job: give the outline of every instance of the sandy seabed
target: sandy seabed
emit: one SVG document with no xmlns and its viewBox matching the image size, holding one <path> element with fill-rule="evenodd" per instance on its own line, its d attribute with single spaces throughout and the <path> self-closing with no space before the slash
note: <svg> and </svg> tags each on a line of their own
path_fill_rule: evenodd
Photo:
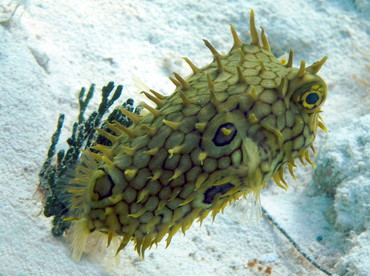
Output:
<svg viewBox="0 0 370 276">
<path fill-rule="evenodd" d="M 301 167 L 295 170 L 298 181 L 288 178 L 290 185 L 288 192 L 270 184 L 262 194 L 262 204 L 308 255 L 327 270 L 339 275 L 369 275 L 370 267 L 370 160 L 370 1 L 274 0 L 194 1 L 137 0 L 107 1 L 38 0 L 26 1 L 1 0 L 0 5 L 0 219 L 0 275 L 267 275 L 270 268 L 272 275 L 325 275 L 301 256 L 285 238 L 265 218 L 258 223 L 250 223 L 242 204 L 230 207 L 213 222 L 208 217 L 200 228 L 196 222 L 184 236 L 177 233 L 168 249 L 164 243 L 147 251 L 145 261 L 138 257 L 130 244 L 120 253 L 119 264 L 109 250 L 86 255 L 79 263 L 73 262 L 66 242 L 50 235 L 51 219 L 42 215 L 41 195 L 37 193 L 38 173 L 46 155 L 59 113 L 67 114 L 60 146 L 70 133 L 72 124 L 78 112 L 77 95 L 82 86 L 88 87 L 93 82 L 100 88 L 110 81 L 124 85 L 123 100 L 131 96 L 139 103 L 140 97 L 131 76 L 136 76 L 151 88 L 169 95 L 175 87 L 166 77 L 175 71 L 183 75 L 189 74 L 190 70 L 181 57 L 186 56 L 202 67 L 213 59 L 201 39 L 206 38 L 222 53 L 226 53 L 232 45 L 228 23 L 233 23 L 244 41 L 249 41 L 248 32 L 249 9 L 255 10 L 257 24 L 265 27 L 273 51 L 276 56 L 286 55 L 290 47 L 295 50 L 295 68 L 303 58 L 310 64 L 326 55 L 330 57 L 320 73 L 329 86 L 329 95 L 323 114 L 329 133 L 319 133 L 315 145 L 318 150 L 317 169 Z M 247 266 L 256 259 L 256 266 Z M 98 94 L 92 105 L 99 102 Z"/>
</svg>

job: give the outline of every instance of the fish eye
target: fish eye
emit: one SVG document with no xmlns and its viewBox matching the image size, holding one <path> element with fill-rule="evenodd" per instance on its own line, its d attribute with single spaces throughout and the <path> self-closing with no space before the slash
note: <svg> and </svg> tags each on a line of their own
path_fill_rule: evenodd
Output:
<svg viewBox="0 0 370 276">
<path fill-rule="evenodd" d="M 310 94 L 306 95 L 305 101 L 307 105 L 312 105 L 316 104 L 319 100 L 319 95 L 315 92 L 310 92 L 308 93 Z"/>
<path fill-rule="evenodd" d="M 319 108 L 320 108 L 323 103 L 325 99 L 325 88 L 319 85 L 312 85 L 308 87 L 305 87 L 302 91 L 302 93 L 297 93 L 296 101 L 305 112 L 311 113 L 315 111 Z"/>
<path fill-rule="evenodd" d="M 230 144 L 236 135 L 237 131 L 236 127 L 231 123 L 228 123 L 221 125 L 216 132 L 216 133 L 212 141 L 217 146 L 224 146 Z"/>
</svg>

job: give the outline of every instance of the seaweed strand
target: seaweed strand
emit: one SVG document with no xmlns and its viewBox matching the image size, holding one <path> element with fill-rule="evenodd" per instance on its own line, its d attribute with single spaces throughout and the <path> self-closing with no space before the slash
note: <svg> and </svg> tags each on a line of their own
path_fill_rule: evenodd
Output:
<svg viewBox="0 0 370 276">
<path fill-rule="evenodd" d="M 61 236 L 69 227 L 71 223 L 64 220 L 69 210 L 65 203 L 62 199 L 64 193 L 57 189 L 58 184 L 68 181 L 68 172 L 73 171 L 77 164 L 80 153 L 80 149 L 85 149 L 90 148 L 95 141 L 102 144 L 107 144 L 111 143 L 105 138 L 97 135 L 96 128 L 108 128 L 104 122 L 102 125 L 102 119 L 109 109 L 121 95 L 123 89 L 123 85 L 118 85 L 115 90 L 114 82 L 109 82 L 106 86 L 102 88 L 102 97 L 101 102 L 97 110 L 92 112 L 87 119 L 83 118 L 87 108 L 94 94 L 95 86 L 93 83 L 86 94 L 86 87 L 81 89 L 78 97 L 79 107 L 80 111 L 76 122 L 73 124 L 71 136 L 67 139 L 68 149 L 59 151 L 56 155 L 56 148 L 60 136 L 64 121 L 65 115 L 61 114 L 58 119 L 56 130 L 51 139 L 51 144 L 48 151 L 46 159 L 39 173 L 39 186 L 46 196 L 46 200 L 44 206 L 44 215 L 48 217 L 54 216 L 53 221 L 52 234 L 55 236 Z M 127 127 L 133 123 L 121 113 L 115 110 L 107 117 L 109 122 L 115 120 Z M 133 108 L 134 102 L 131 98 L 122 104 L 123 108 L 135 113 L 139 114 L 141 110 L 140 106 Z M 56 161 L 52 161 L 55 155 Z"/>
</svg>

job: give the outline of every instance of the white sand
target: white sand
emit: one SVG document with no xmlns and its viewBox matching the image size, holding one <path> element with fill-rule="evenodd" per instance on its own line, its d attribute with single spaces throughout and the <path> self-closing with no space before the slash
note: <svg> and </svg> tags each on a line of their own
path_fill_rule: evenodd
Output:
<svg viewBox="0 0 370 276">
<path fill-rule="evenodd" d="M 323 114 L 330 134 L 320 134 L 315 144 L 319 154 L 316 170 L 301 167 L 295 170 L 298 180 L 289 179 L 290 187 L 288 193 L 272 184 L 262 194 L 262 204 L 296 241 L 304 251 L 325 268 L 340 275 L 370 275 L 370 234 L 369 230 L 370 204 L 370 116 L 370 36 L 370 2 L 365 0 L 350 1 L 292 0 L 288 1 L 260 0 L 208 1 L 185 0 L 181 1 L 149 0 L 106 1 L 34 0 L 23 2 L 10 21 L 0 23 L 0 187 L 0 275 L 267 275 L 257 270 L 272 267 L 272 275 L 326 275 L 302 258 L 285 238 L 265 219 L 256 224 L 250 224 L 242 207 L 231 207 L 222 215 L 218 215 L 214 223 L 207 219 L 201 228 L 195 223 L 185 236 L 177 233 L 168 249 L 164 249 L 164 243 L 148 251 L 145 260 L 138 258 L 131 244 L 120 253 L 120 265 L 115 265 L 111 255 L 102 253 L 86 256 L 79 264 L 71 261 L 71 253 L 63 239 L 57 240 L 50 234 L 51 219 L 42 215 L 41 197 L 36 192 L 39 171 L 46 155 L 59 112 L 67 115 L 61 147 L 78 112 L 77 95 L 80 87 L 96 83 L 98 88 L 112 80 L 125 86 L 123 99 L 130 97 L 140 100 L 131 78 L 134 74 L 152 88 L 167 94 L 174 90 L 173 85 L 166 77 L 174 71 L 187 75 L 191 71 L 180 58 L 186 55 L 200 67 L 211 61 L 211 56 L 200 38 L 208 38 L 220 52 L 226 53 L 231 45 L 228 22 L 234 24 L 241 36 L 247 41 L 249 8 L 254 8 L 258 25 L 264 26 L 275 54 L 284 55 L 291 47 L 296 51 L 295 67 L 303 57 L 309 64 L 329 54 L 329 60 L 320 73 L 331 89 Z M 5 20 L 18 1 L 2 0 L 0 4 L 0 22 Z M 246 264 L 256 258 L 260 264 L 250 269 Z"/>
</svg>

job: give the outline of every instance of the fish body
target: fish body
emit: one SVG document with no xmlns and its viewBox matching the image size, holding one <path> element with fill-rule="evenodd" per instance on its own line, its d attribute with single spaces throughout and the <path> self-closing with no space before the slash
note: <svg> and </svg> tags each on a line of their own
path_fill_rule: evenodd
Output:
<svg viewBox="0 0 370 276">
<path fill-rule="evenodd" d="M 286 166 L 293 175 L 294 160 L 303 158 L 312 164 L 308 152 L 315 138 L 317 127 L 325 128 L 320 118 L 321 107 L 327 96 L 327 88 L 324 81 L 316 74 L 327 57 L 306 68 L 304 60 L 298 68 L 293 68 L 293 52 L 291 51 L 287 62 L 281 62 L 273 55 L 263 28 L 260 39 L 255 27 L 253 10 L 251 11 L 250 26 L 251 42 L 247 44 L 240 40 L 233 26 L 230 27 L 234 43 L 229 53 L 221 56 L 207 40 L 205 44 L 212 52 L 214 59 L 210 64 L 202 68 L 197 67 L 185 57 L 193 72 L 187 79 L 175 74 L 171 79 L 177 88 L 170 96 L 164 96 L 155 91 L 143 92 L 157 107 L 144 104 L 147 114 L 136 115 L 120 107 L 122 113 L 131 119 L 134 125 L 128 129 L 117 122 L 107 124 L 113 134 L 101 130 L 97 131 L 111 141 L 111 146 L 97 144 L 91 148 L 100 153 L 85 150 L 73 178 L 66 188 L 70 196 L 71 215 L 74 219 L 71 233 L 74 258 L 79 259 L 84 249 L 87 237 L 95 231 L 108 236 L 108 245 L 112 238 L 118 237 L 120 241 L 117 253 L 132 240 L 139 255 L 143 255 L 146 249 L 160 242 L 167 234 L 167 246 L 178 230 L 186 231 L 195 220 L 202 221 L 210 212 L 214 216 L 232 202 L 243 196 L 253 193 L 258 201 L 259 192 L 272 177 L 280 187 L 287 188 L 282 172 Z"/>
</svg>

